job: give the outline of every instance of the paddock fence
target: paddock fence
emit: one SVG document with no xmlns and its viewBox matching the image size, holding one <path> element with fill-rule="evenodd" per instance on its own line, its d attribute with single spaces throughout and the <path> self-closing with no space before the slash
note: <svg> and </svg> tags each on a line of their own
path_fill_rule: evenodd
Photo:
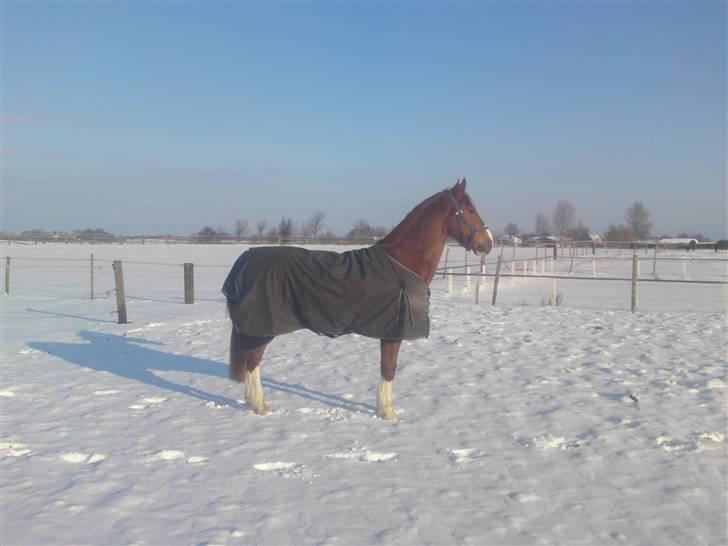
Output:
<svg viewBox="0 0 728 546">
<path fill-rule="evenodd" d="M 607 309 L 612 310 L 728 312 L 728 259 L 707 249 L 690 252 L 671 252 L 655 247 L 614 247 L 602 254 L 593 252 L 593 246 L 573 246 L 555 249 L 551 247 L 519 248 L 518 253 L 510 247 L 482 258 L 473 257 L 459 248 L 447 247 L 437 274 L 445 283 L 444 293 L 450 298 L 471 299 L 477 304 L 534 305 L 563 305 L 573 307 Z"/>
<path fill-rule="evenodd" d="M 607 254 L 591 253 L 589 247 L 553 250 L 545 247 L 511 249 L 502 247 L 483 258 L 467 253 L 461 247 L 447 246 L 431 287 L 433 300 L 470 302 L 479 305 L 525 305 L 641 311 L 686 311 L 728 313 L 728 259 L 707 250 L 679 254 L 647 249 L 612 248 Z M 239 250 L 232 248 L 229 259 L 213 255 L 193 261 L 114 259 L 108 255 L 100 257 L 90 252 L 87 258 L 76 258 L 4 255 L 2 262 L 4 294 L 20 294 L 33 300 L 96 300 L 122 323 L 130 318 L 126 301 L 183 304 L 210 301 L 224 303 L 220 288 Z"/>
</svg>

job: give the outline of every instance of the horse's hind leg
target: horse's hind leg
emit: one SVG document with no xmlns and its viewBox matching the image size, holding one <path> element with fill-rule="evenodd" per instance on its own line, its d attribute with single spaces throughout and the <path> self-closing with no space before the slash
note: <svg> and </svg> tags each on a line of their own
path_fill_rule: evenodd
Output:
<svg viewBox="0 0 728 546">
<path fill-rule="evenodd" d="M 397 341 L 381 340 L 381 375 L 377 393 L 377 415 L 384 419 L 393 421 L 397 419 L 393 406 L 392 386 L 396 372 L 397 361 L 399 350 L 401 345 L 401 341 Z"/>
<path fill-rule="evenodd" d="M 240 335 L 233 327 L 231 338 L 229 375 L 232 380 L 245 383 L 245 399 L 254 413 L 261 415 L 267 414 L 271 411 L 264 401 L 262 385 L 260 377 L 260 363 L 267 345 L 274 337 L 252 337 Z"/>
<path fill-rule="evenodd" d="M 231 329 L 230 346 L 230 352 L 229 371 L 228 375 L 230 379 L 236 382 L 245 382 L 246 369 L 244 361 L 243 336 L 236 331 L 234 327 Z"/>
</svg>

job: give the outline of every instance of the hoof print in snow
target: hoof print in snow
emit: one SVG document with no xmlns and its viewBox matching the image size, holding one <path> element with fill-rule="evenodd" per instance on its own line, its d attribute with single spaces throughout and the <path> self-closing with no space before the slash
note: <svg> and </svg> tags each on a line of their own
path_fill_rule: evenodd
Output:
<svg viewBox="0 0 728 546">
<path fill-rule="evenodd" d="M 275 461 L 277 462 L 258 463 L 253 465 L 255 470 L 266 473 L 272 473 L 280 477 L 286 478 L 297 477 L 301 475 L 304 468 L 304 465 L 293 462 L 289 462 Z"/>
<path fill-rule="evenodd" d="M 15 442 L 4 441 L 0 443 L 0 456 L 5 457 L 21 457 L 30 455 L 34 452 L 26 445 L 21 443 Z"/>
<path fill-rule="evenodd" d="M 458 449 L 447 450 L 444 452 L 451 462 L 458 464 L 463 463 L 469 463 L 481 458 L 486 457 L 486 454 L 473 448 L 462 448 Z"/>
<path fill-rule="evenodd" d="M 558 436 L 553 436 L 548 434 L 539 437 L 529 438 L 518 438 L 514 441 L 523 447 L 540 449 L 541 451 L 562 450 L 573 449 L 579 447 L 580 443 L 576 440 L 571 440 Z"/>
<path fill-rule="evenodd" d="M 78 452 L 67 452 L 59 455 L 59 460 L 67 463 L 76 464 L 96 464 L 108 458 L 105 454 L 95 453 L 91 454 Z"/>
<path fill-rule="evenodd" d="M 398 458 L 398 453 L 389 453 L 370 451 L 364 448 L 353 448 L 342 452 L 334 453 L 326 455 L 326 458 L 331 459 L 356 461 L 360 462 L 375 463 L 385 462 L 394 460 Z"/>
</svg>

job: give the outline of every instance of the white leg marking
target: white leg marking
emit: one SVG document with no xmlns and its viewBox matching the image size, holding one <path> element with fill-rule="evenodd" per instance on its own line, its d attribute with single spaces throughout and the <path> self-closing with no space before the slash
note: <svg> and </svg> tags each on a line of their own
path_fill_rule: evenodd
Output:
<svg viewBox="0 0 728 546">
<path fill-rule="evenodd" d="M 384 419 L 393 421 L 397 419 L 396 413 L 394 412 L 393 405 L 392 389 L 393 381 L 388 381 L 381 377 L 380 378 L 377 394 L 377 415 Z"/>
<path fill-rule="evenodd" d="M 247 371 L 245 375 L 245 397 L 246 401 L 255 413 L 261 415 L 267 414 L 270 410 L 264 401 L 263 392 L 260 376 L 260 366 L 257 366 L 252 372 Z"/>
</svg>

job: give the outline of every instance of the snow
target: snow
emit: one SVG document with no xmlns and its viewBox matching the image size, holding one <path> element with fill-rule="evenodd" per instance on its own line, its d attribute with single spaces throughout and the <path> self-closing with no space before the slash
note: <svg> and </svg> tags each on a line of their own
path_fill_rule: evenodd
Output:
<svg viewBox="0 0 728 546">
<path fill-rule="evenodd" d="M 601 282 L 589 284 L 589 301 L 563 284 L 564 306 L 540 306 L 542 280 L 514 278 L 503 282 L 503 304 L 489 306 L 490 278 L 479 306 L 460 278 L 449 294 L 445 278 L 432 282 L 432 333 L 429 339 L 403 343 L 393 399 L 401 420 L 391 424 L 373 416 L 379 370 L 377 341 L 352 335 L 333 340 L 302 331 L 275 339 L 266 353 L 261 370 L 271 415 L 253 416 L 243 401 L 242 385 L 226 380 L 229 324 L 219 288 L 240 247 L 51 245 L 43 247 L 2 247 L 2 254 L 12 256 L 11 295 L 2 295 L 2 372 L 0 376 L 2 484 L 2 544 L 696 544 L 726 544 L 727 315 L 720 313 L 720 287 L 704 286 L 692 312 L 689 300 L 671 302 L 672 284 L 651 284 L 652 296 L 667 309 L 629 313 L 629 283 L 619 285 L 627 297 Z M 123 259 L 130 324 L 116 324 L 110 260 Z M 182 262 L 195 262 L 196 304 L 183 305 Z M 726 262 L 704 262 L 690 261 L 692 278 L 721 279 Z M 88 267 L 62 259 L 87 258 L 95 253 L 97 299 L 88 300 Z M 682 263 L 676 260 L 674 269 L 661 273 L 682 278 Z"/>
</svg>

